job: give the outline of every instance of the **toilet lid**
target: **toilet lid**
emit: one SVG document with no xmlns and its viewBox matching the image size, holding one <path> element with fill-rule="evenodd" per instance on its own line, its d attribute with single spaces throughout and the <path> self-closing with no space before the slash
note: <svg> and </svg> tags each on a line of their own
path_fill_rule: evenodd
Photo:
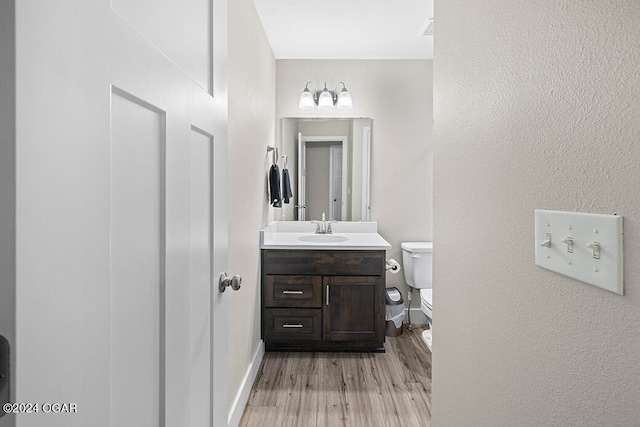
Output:
<svg viewBox="0 0 640 427">
<path fill-rule="evenodd" d="M 420 292 L 421 301 L 423 302 L 430 307 L 432 307 L 432 289 L 421 289 Z"/>
<path fill-rule="evenodd" d="M 401 242 L 401 248 L 406 251 L 414 253 L 431 253 L 433 249 L 433 242 Z"/>
</svg>

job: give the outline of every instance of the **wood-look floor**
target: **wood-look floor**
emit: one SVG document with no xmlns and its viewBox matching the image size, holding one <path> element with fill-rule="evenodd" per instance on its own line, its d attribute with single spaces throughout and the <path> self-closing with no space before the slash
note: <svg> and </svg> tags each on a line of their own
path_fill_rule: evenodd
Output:
<svg viewBox="0 0 640 427">
<path fill-rule="evenodd" d="M 423 328 L 417 328 L 412 331 L 405 329 L 400 337 L 386 337 L 386 353 L 370 353 L 274 352 L 266 353 L 263 360 L 240 423 L 241 427 L 258 426 L 262 427 L 281 426 L 342 426 L 365 427 L 383 426 L 422 427 L 430 426 L 431 412 L 431 356 L 420 336 Z"/>
</svg>

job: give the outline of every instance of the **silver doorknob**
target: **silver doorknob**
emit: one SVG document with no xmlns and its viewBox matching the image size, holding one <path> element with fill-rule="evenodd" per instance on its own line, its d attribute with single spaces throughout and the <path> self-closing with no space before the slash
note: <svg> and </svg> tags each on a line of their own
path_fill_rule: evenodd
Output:
<svg viewBox="0 0 640 427">
<path fill-rule="evenodd" d="M 228 276 L 226 272 L 222 272 L 220 276 L 219 283 L 219 288 L 220 292 L 224 292 L 227 287 L 231 287 L 235 291 L 239 290 L 241 286 L 242 280 L 241 276 L 237 274 L 230 278 Z"/>
</svg>

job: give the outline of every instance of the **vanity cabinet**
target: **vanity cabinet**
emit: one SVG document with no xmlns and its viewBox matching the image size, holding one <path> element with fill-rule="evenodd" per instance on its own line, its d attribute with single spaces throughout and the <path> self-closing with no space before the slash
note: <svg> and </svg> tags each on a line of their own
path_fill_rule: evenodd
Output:
<svg viewBox="0 0 640 427">
<path fill-rule="evenodd" d="M 385 305 L 385 250 L 278 250 L 262 250 L 262 335 L 267 351 L 276 350 L 302 351 L 307 350 L 341 350 L 384 351 Z"/>
</svg>

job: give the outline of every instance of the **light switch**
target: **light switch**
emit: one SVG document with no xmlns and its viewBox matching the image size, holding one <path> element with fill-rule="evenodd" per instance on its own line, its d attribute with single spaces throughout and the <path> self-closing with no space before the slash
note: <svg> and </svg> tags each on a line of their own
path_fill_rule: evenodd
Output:
<svg viewBox="0 0 640 427">
<path fill-rule="evenodd" d="M 544 210 L 535 210 L 535 261 L 538 266 L 615 293 L 623 295 L 623 220 L 621 216 Z"/>
</svg>

